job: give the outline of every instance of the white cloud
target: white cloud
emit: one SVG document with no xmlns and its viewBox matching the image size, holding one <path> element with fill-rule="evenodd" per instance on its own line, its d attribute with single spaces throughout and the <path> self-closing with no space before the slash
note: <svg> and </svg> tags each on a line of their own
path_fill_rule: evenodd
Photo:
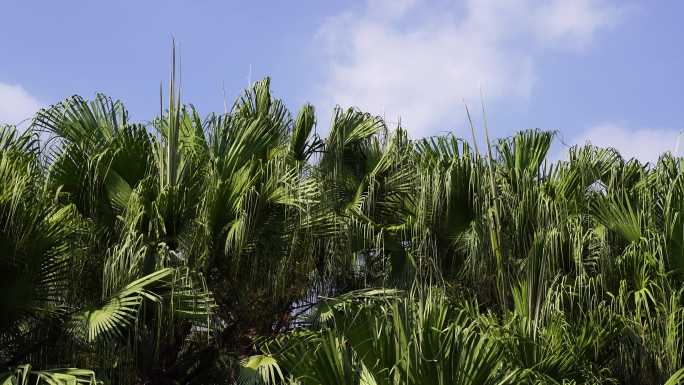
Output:
<svg viewBox="0 0 684 385">
<path fill-rule="evenodd" d="M 677 146 L 678 137 L 681 130 L 660 128 L 643 128 L 631 129 L 619 124 L 611 123 L 604 123 L 592 127 L 586 130 L 573 139 L 570 143 L 583 145 L 589 143 L 601 147 L 612 147 L 618 150 L 624 159 L 636 158 L 642 161 L 655 162 L 663 153 L 668 151 L 673 152 Z M 678 153 L 682 153 L 681 148 L 684 147 L 684 143 L 680 143 Z"/>
<path fill-rule="evenodd" d="M 0 82 L 0 124 L 18 124 L 27 119 L 30 119 L 42 106 L 41 102 L 31 95 L 20 85 L 13 85 Z"/>
<path fill-rule="evenodd" d="M 486 91 L 487 103 L 513 99 L 528 100 L 535 82 L 535 60 L 545 47 L 575 49 L 587 46 L 600 29 L 614 24 L 620 15 L 621 8 L 599 0 L 468 0 L 461 4 L 445 1 L 428 5 L 415 0 L 370 0 L 363 8 L 347 12 L 330 19 L 321 28 L 318 34 L 326 60 L 325 80 L 321 86 L 319 99 L 323 108 L 335 105 L 355 106 L 374 113 L 383 114 L 391 121 L 399 116 L 414 136 L 430 134 L 446 126 L 463 126 L 463 99 L 472 104 L 479 104 L 480 87 Z"/>
<path fill-rule="evenodd" d="M 581 48 L 590 42 L 594 34 L 601 28 L 614 25 L 615 23 L 626 10 L 626 8 L 618 8 L 603 2 L 592 0 L 583 0 L 561 1 L 557 0 L 542 6 L 536 10 L 536 21 L 535 25 L 537 35 L 544 41 L 560 40 L 563 44 Z"/>
</svg>

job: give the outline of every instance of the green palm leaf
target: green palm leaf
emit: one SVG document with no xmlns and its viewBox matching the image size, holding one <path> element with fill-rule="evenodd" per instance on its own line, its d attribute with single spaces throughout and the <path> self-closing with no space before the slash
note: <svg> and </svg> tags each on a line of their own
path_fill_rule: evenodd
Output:
<svg viewBox="0 0 684 385">
<path fill-rule="evenodd" d="M 88 308 L 74 317 L 86 327 L 88 340 L 93 341 L 100 336 L 113 337 L 122 337 L 126 329 L 137 320 L 141 304 L 146 300 L 154 304 L 160 304 L 162 300 L 161 296 L 155 293 L 154 289 L 158 289 L 169 284 L 174 274 L 174 269 L 166 268 L 147 275 L 130 283 L 114 294 L 105 299 L 104 303 L 100 306 Z"/>
</svg>

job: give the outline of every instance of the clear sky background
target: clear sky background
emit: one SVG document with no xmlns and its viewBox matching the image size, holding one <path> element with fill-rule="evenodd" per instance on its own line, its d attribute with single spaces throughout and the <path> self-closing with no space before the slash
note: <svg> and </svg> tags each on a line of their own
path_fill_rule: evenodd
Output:
<svg viewBox="0 0 684 385">
<path fill-rule="evenodd" d="M 231 102 L 249 82 L 271 75 L 274 93 L 294 110 L 304 102 L 312 102 L 318 110 L 318 132 L 327 132 L 333 105 L 355 106 L 400 122 L 415 137 L 451 132 L 469 138 L 462 100 L 479 112 L 482 88 L 491 132 L 499 137 L 527 127 L 559 130 L 559 141 L 568 144 L 589 142 L 617 147 L 626 155 L 654 161 L 660 152 L 674 149 L 677 136 L 684 127 L 684 2 L 659 0 L 640 1 L 582 0 L 478 0 L 258 1 L 168 1 L 2 0 L 0 6 L 0 122 L 19 123 L 41 108 L 75 94 L 90 98 L 98 91 L 124 101 L 134 120 L 147 121 L 158 111 L 160 81 L 168 82 L 172 35 L 178 43 L 182 64 L 183 98 L 205 113 L 223 111 L 223 88 Z"/>
</svg>

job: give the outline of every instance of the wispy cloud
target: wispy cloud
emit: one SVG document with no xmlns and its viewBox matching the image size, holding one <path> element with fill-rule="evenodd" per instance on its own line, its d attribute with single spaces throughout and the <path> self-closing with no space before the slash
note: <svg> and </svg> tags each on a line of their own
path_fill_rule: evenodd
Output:
<svg viewBox="0 0 684 385">
<path fill-rule="evenodd" d="M 42 104 L 38 99 L 31 95 L 20 85 L 14 85 L 0 82 L 0 124 L 18 124 L 27 119 L 32 118 L 35 113 L 41 108 Z"/>
<path fill-rule="evenodd" d="M 590 144 L 601 147 L 611 147 L 617 149 L 625 159 L 635 158 L 641 161 L 655 162 L 664 153 L 669 151 L 673 153 L 676 149 L 680 130 L 668 128 L 630 128 L 624 125 L 609 122 L 596 125 L 587 129 L 576 136 L 571 140 L 569 144 Z M 684 144 L 681 142 L 679 153 L 681 154 L 681 148 Z"/>
<path fill-rule="evenodd" d="M 572 50 L 586 48 L 598 31 L 615 24 L 619 20 L 622 10 L 618 5 L 598 0 L 471 0 L 461 3 L 448 1 L 427 5 L 414 0 L 370 0 L 361 9 L 351 10 L 328 20 L 319 31 L 319 41 L 325 54 L 325 80 L 320 88 L 320 105 L 325 108 L 335 105 L 356 106 L 373 113 L 384 114 L 390 121 L 400 117 L 414 136 L 427 135 L 453 125 L 461 126 L 463 122 L 463 100 L 479 104 L 480 87 L 485 88 L 489 102 L 529 98 L 535 83 L 535 63 L 542 50 L 549 47 Z"/>
<path fill-rule="evenodd" d="M 564 48 L 585 48 L 592 40 L 594 36 L 600 29 L 614 26 L 632 6 L 625 6 L 619 7 L 603 1 L 589 0 L 555 0 L 544 4 L 535 10 L 533 25 L 535 35 L 544 42 L 560 42 Z"/>
</svg>

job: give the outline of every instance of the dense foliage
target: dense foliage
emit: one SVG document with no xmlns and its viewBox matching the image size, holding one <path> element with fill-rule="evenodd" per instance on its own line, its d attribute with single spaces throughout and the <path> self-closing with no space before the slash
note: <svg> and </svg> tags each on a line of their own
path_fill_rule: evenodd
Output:
<svg viewBox="0 0 684 385">
<path fill-rule="evenodd" d="M 29 130 L 21 132 L 10 126 L 0 129 L 0 372 L 1 383 L 94 383 L 95 379 L 114 384 L 219 384 L 223 383 L 330 384 L 649 384 L 678 383 L 684 362 L 684 163 L 665 153 L 655 165 L 624 159 L 614 150 L 588 146 L 571 148 L 567 160 L 546 163 L 554 133 L 530 130 L 478 147 L 451 136 L 411 140 L 402 127 L 387 127 L 381 118 L 352 109 L 336 109 L 325 138 L 318 137 L 313 107 L 305 104 L 294 117 L 270 92 L 268 79 L 254 84 L 227 113 L 201 117 L 194 107 L 181 104 L 172 78 L 167 107 L 150 123 L 131 122 L 123 105 L 99 94 L 92 102 L 75 96 L 39 112 Z"/>
</svg>

